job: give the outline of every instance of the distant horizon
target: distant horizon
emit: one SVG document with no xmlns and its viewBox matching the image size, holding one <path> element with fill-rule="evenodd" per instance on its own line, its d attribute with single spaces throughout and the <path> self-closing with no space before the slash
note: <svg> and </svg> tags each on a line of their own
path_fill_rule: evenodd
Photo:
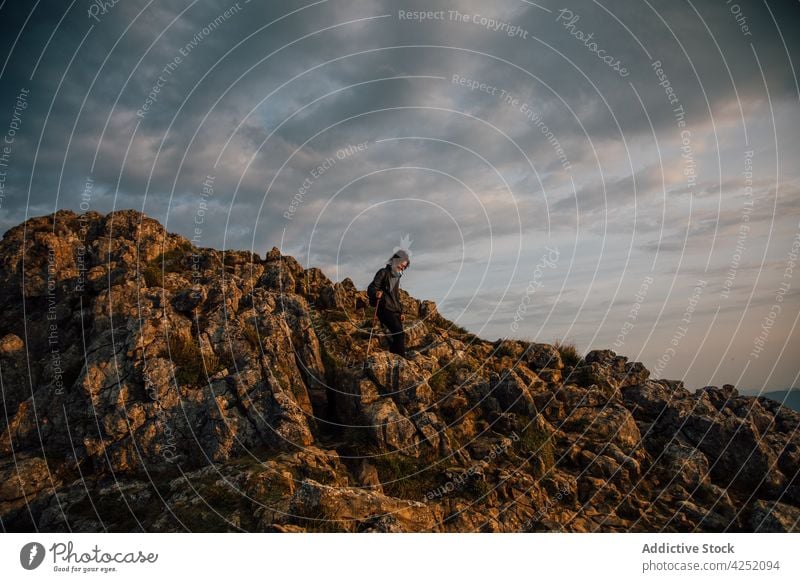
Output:
<svg viewBox="0 0 800 582">
<path fill-rule="evenodd" d="M 800 391 L 800 386 L 795 387 L 773 390 L 773 389 L 761 391 L 754 389 L 743 389 L 737 388 L 740 394 L 755 395 L 760 395 L 781 392 L 789 392 Z"/>
</svg>

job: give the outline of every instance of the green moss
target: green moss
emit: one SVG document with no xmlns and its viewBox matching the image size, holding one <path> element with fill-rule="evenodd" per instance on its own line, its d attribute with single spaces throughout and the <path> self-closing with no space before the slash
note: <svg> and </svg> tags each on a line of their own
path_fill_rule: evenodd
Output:
<svg viewBox="0 0 800 582">
<path fill-rule="evenodd" d="M 520 449 L 526 457 L 533 456 L 539 460 L 540 474 L 535 476 L 539 477 L 555 465 L 555 449 L 550 435 L 544 430 L 528 426 L 520 437 L 518 445 Z"/>
<path fill-rule="evenodd" d="M 395 454 L 376 456 L 370 459 L 371 463 L 375 465 L 385 493 L 390 496 L 406 499 L 423 499 L 428 491 L 436 489 L 441 483 L 441 477 L 437 472 L 437 467 L 433 465 L 431 459 L 409 457 L 395 453 Z"/>
<path fill-rule="evenodd" d="M 163 287 L 163 277 L 160 269 L 148 264 L 140 266 L 139 272 L 147 287 Z"/>
<path fill-rule="evenodd" d="M 179 385 L 187 385 L 196 386 L 207 382 L 206 370 L 209 376 L 223 369 L 227 368 L 230 363 L 229 358 L 219 357 L 213 354 L 204 358 L 202 353 L 193 338 L 181 333 L 171 333 L 168 341 L 169 349 L 162 352 L 161 357 L 170 359 L 175 369 L 175 377 Z"/>
<path fill-rule="evenodd" d="M 142 524 L 150 524 L 157 520 L 165 510 L 164 505 L 157 495 L 157 491 L 161 489 L 162 497 L 169 488 L 166 484 L 156 489 L 152 483 L 147 488 L 150 493 L 149 502 L 138 505 L 131 505 L 131 511 L 120 512 L 120 493 L 113 494 L 85 496 L 69 506 L 67 510 L 67 518 L 71 521 L 82 519 L 94 521 L 101 520 L 111 532 L 130 532 L 140 530 Z M 173 522 L 176 528 L 180 528 L 178 522 Z"/>
<path fill-rule="evenodd" d="M 241 518 L 241 529 L 251 530 L 257 525 L 251 517 L 253 513 L 253 508 L 247 498 L 236 491 L 235 487 L 220 480 L 219 475 L 209 475 L 193 482 L 192 487 L 197 491 L 196 502 L 185 505 L 181 503 L 173 505 L 171 509 L 189 531 L 214 532 L 238 531 L 237 527 L 227 520 L 235 514 Z"/>
<path fill-rule="evenodd" d="M 436 370 L 428 380 L 428 384 L 436 395 L 443 394 L 449 391 L 449 387 L 451 386 L 451 368 L 442 368 Z"/>
</svg>

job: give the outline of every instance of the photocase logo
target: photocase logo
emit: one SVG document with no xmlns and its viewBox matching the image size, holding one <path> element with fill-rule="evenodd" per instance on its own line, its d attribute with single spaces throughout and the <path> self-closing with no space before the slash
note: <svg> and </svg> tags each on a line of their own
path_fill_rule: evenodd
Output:
<svg viewBox="0 0 800 582">
<path fill-rule="evenodd" d="M 42 544 L 35 542 L 30 542 L 23 546 L 20 552 L 20 562 L 23 568 L 27 570 L 32 570 L 41 565 L 45 557 L 45 549 Z"/>
<path fill-rule="evenodd" d="M 400 245 L 394 247 L 392 252 L 394 253 L 401 249 L 406 250 L 410 261 L 412 254 L 410 247 L 413 241 L 410 237 L 410 233 L 407 233 L 401 237 L 400 241 Z"/>
</svg>

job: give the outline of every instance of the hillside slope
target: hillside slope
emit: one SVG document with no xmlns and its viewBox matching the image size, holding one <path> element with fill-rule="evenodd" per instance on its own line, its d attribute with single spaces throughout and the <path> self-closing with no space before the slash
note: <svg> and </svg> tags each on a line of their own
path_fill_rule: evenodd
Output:
<svg viewBox="0 0 800 582">
<path fill-rule="evenodd" d="M 800 529 L 800 414 L 767 399 L 739 396 L 732 385 L 689 391 L 679 380 L 653 380 L 645 367 L 607 350 L 592 351 L 576 361 L 564 360 L 553 345 L 515 341 L 489 342 L 464 331 L 438 314 L 434 303 L 404 295 L 409 356 L 407 361 L 375 345 L 365 360 L 372 309 L 350 279 L 334 284 L 317 268 L 306 269 L 274 247 L 263 259 L 250 252 L 198 249 L 139 212 L 127 210 L 106 214 L 60 211 L 8 230 L 0 244 L 0 375 L 4 408 L 0 429 L 0 519 L 4 531 L 784 531 Z"/>
</svg>

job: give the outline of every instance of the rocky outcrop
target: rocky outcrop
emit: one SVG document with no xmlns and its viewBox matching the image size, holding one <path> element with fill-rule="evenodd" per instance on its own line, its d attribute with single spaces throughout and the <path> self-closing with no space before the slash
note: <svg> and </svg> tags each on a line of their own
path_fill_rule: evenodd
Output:
<svg viewBox="0 0 800 582">
<path fill-rule="evenodd" d="M 0 372 L 5 410 L 0 433 L 0 519 L 6 531 L 634 531 L 788 531 L 799 528 L 800 415 L 768 399 L 740 396 L 732 385 L 689 391 L 680 381 L 653 379 L 645 367 L 609 350 L 594 350 L 581 357 L 555 345 L 506 339 L 490 342 L 466 332 L 439 314 L 434 301 L 419 301 L 402 291 L 410 353 L 404 359 L 388 352 L 379 337 L 366 355 L 371 313 L 365 294 L 349 278 L 337 283 L 274 248 L 266 254 L 198 248 L 136 211 L 81 214 L 61 211 L 8 230 L 0 244 Z"/>
</svg>

